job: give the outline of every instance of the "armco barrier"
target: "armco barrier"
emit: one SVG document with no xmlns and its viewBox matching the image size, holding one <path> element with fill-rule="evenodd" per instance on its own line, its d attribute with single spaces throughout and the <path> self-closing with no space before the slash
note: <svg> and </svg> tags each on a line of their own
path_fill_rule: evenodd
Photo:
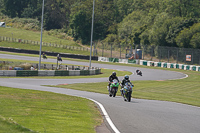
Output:
<svg viewBox="0 0 200 133">
<path fill-rule="evenodd" d="M 121 63 L 128 64 L 128 59 L 119 59 L 119 63 Z"/>
<path fill-rule="evenodd" d="M 5 71 L 0 71 L 0 76 L 16 76 L 16 70 L 3 70 Z"/>
<path fill-rule="evenodd" d="M 55 70 L 47 70 L 49 71 L 43 70 L 39 70 L 38 72 L 38 76 L 54 76 L 55 74 Z"/>
<path fill-rule="evenodd" d="M 16 72 L 16 76 L 38 76 L 38 71 L 24 70 L 17 70 Z"/>
<path fill-rule="evenodd" d="M 147 61 L 145 60 L 140 60 L 140 64 L 139 62 L 140 65 L 144 65 L 144 61 Z"/>
<path fill-rule="evenodd" d="M 193 65 L 189 65 L 189 70 L 191 70 L 191 71 L 196 71 L 196 66 Z M 193 69 L 193 68 L 195 68 Z M 194 70 L 195 69 L 195 70 Z"/>
<path fill-rule="evenodd" d="M 196 71 L 200 71 L 200 66 L 197 66 L 197 67 Z"/>
<path fill-rule="evenodd" d="M 152 61 L 147 61 L 147 66 L 154 66 L 154 62 Z"/>
<path fill-rule="evenodd" d="M 101 73 L 101 69 L 96 69 L 95 72 L 95 74 L 100 74 Z"/>
<path fill-rule="evenodd" d="M 196 66 L 191 66 L 190 70 L 195 71 L 196 71 L 197 66 L 196 68 Z"/>
<path fill-rule="evenodd" d="M 117 58 L 109 58 L 109 62 L 119 62 L 119 59 Z"/>
<path fill-rule="evenodd" d="M 0 76 L 16 76 L 20 77 L 35 76 L 72 76 L 89 75 L 96 75 L 101 73 L 101 69 L 93 69 L 89 70 L 31 70 L 33 71 L 29 70 L 0 70 Z"/>
<path fill-rule="evenodd" d="M 69 71 L 60 70 L 56 70 L 55 72 L 55 76 L 69 76 Z"/>
<path fill-rule="evenodd" d="M 133 60 L 129 59 L 124 59 L 112 58 L 102 57 L 98 57 L 98 61 L 107 62 L 115 62 L 129 64 L 138 64 L 139 60 L 137 60 L 131 59 Z"/>
<path fill-rule="evenodd" d="M 154 64 L 155 67 L 171 68 L 178 69 L 187 70 L 196 71 L 200 71 L 200 66 L 189 65 L 181 64 L 168 63 L 164 62 L 156 62 L 150 61 L 140 60 L 140 65 L 146 65 L 144 62 L 147 62 L 147 67 L 148 66 L 154 66 L 150 64 Z"/>
<path fill-rule="evenodd" d="M 69 76 L 79 76 L 80 74 L 80 70 L 73 70 L 69 71 Z"/>
<path fill-rule="evenodd" d="M 90 75 L 95 75 L 95 70 L 91 70 L 89 71 Z"/>
<path fill-rule="evenodd" d="M 128 63 L 135 64 L 136 64 L 136 60 L 132 59 L 128 59 Z"/>
<path fill-rule="evenodd" d="M 80 75 L 89 75 L 90 74 L 89 70 L 80 70 Z"/>
<path fill-rule="evenodd" d="M 179 69 L 179 64 L 175 64 L 175 67 L 173 68 Z"/>
<path fill-rule="evenodd" d="M 107 62 L 109 62 L 109 58 L 105 57 L 98 57 L 98 61 Z"/>
</svg>

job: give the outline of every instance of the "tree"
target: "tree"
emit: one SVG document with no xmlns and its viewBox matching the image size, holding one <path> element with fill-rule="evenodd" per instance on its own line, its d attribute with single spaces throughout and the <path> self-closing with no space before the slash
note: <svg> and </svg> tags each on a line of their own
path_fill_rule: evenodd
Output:
<svg viewBox="0 0 200 133">
<path fill-rule="evenodd" d="M 4 3 L 6 12 L 5 12 L 8 16 L 13 17 L 21 17 L 22 11 L 23 13 L 24 8 L 27 8 L 29 1 L 30 0 L 4 0 Z"/>
<path fill-rule="evenodd" d="M 76 40 L 82 40 L 83 45 L 84 44 L 88 42 L 89 42 L 90 38 L 90 36 L 91 22 L 90 24 L 87 15 L 86 17 L 86 12 L 82 11 L 80 11 L 78 12 L 72 16 L 71 22 L 70 26 L 72 30 L 73 28 L 73 33 L 72 31 L 73 36 L 75 39 Z"/>
<path fill-rule="evenodd" d="M 179 47 L 190 48 L 198 48 L 199 46 L 199 42 L 196 43 L 196 42 L 199 38 L 200 37 L 196 36 L 200 34 L 200 23 L 196 23 L 198 24 L 195 24 L 189 28 L 186 28 L 180 32 L 178 36 L 177 36 L 175 40 L 176 40 L 176 42 Z"/>
</svg>

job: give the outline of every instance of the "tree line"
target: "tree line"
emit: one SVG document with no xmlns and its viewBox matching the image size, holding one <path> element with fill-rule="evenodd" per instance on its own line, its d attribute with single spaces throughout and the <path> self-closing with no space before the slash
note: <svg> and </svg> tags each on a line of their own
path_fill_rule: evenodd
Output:
<svg viewBox="0 0 200 133">
<path fill-rule="evenodd" d="M 200 0 L 95 0 L 94 35 L 94 41 L 100 40 L 109 43 L 119 44 L 123 46 L 127 46 L 130 44 L 138 44 L 166 46 L 190 48 L 200 48 Z M 65 32 L 76 40 L 80 40 L 84 44 L 89 44 L 91 31 L 92 14 L 93 0 L 45 0 L 44 19 L 44 26 L 45 30 L 58 29 L 64 29 Z M 0 11 L 4 14 L 12 18 L 18 17 L 19 18 L 31 18 L 41 20 L 42 0 L 0 0 Z"/>
</svg>

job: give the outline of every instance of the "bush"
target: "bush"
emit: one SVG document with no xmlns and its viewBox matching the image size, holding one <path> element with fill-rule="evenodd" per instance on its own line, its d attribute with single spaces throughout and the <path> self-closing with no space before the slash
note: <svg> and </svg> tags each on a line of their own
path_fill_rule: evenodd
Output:
<svg viewBox="0 0 200 133">
<path fill-rule="evenodd" d="M 19 66 L 25 70 L 30 70 L 30 69 L 32 65 L 28 63 L 23 63 L 25 64 L 22 64 Z"/>
</svg>

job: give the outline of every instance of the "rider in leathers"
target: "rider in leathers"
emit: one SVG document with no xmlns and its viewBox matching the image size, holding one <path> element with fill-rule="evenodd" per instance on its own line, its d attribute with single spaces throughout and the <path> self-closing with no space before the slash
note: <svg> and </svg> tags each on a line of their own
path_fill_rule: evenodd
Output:
<svg viewBox="0 0 200 133">
<path fill-rule="evenodd" d="M 130 82 L 129 77 L 130 76 L 126 75 L 125 76 L 121 83 L 121 88 L 123 89 L 119 90 L 123 93 L 123 90 L 126 83 L 130 83 L 133 87 L 133 84 Z"/>
<path fill-rule="evenodd" d="M 117 76 L 116 77 L 116 72 L 113 72 L 112 75 L 109 76 L 109 85 L 108 83 L 109 90 L 110 92 L 110 86 L 112 81 L 115 79 L 119 82 L 119 80 Z"/>
</svg>

